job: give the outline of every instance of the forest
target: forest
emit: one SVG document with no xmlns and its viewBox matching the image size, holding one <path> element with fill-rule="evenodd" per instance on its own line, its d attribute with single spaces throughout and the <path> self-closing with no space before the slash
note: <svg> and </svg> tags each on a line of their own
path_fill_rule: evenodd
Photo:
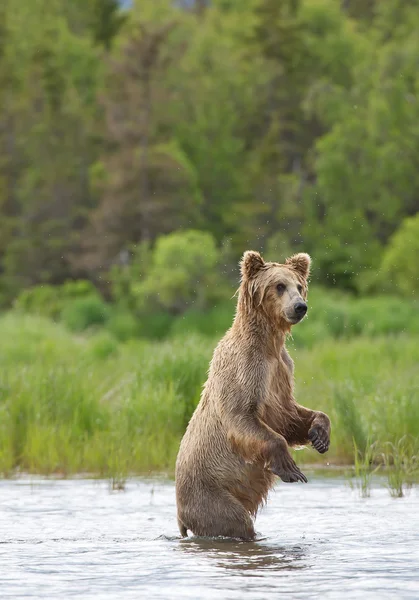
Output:
<svg viewBox="0 0 419 600">
<path fill-rule="evenodd" d="M 313 255 L 316 283 L 357 294 L 386 293 L 411 295 L 419 290 L 419 270 L 413 256 L 419 249 L 419 107 L 418 103 L 419 3 L 415 0 L 254 0 L 175 3 L 164 0 L 140 0 L 124 11 L 116 0 L 2 0 L 0 19 L 0 299 L 3 308 L 11 306 L 24 290 L 38 286 L 59 286 L 71 282 L 90 282 L 107 301 L 118 302 L 121 294 L 139 313 L 156 293 L 157 281 L 162 281 L 161 309 L 177 315 L 192 304 L 210 306 L 215 282 L 237 283 L 237 262 L 244 249 L 254 248 L 279 261 L 292 252 L 303 250 Z"/>
</svg>

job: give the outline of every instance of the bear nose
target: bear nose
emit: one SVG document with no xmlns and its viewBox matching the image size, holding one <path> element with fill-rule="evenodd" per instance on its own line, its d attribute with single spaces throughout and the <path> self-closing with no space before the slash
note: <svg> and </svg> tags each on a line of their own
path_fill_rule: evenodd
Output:
<svg viewBox="0 0 419 600">
<path fill-rule="evenodd" d="M 294 306 L 294 308 L 295 312 L 298 317 L 301 317 L 305 315 L 307 311 L 307 304 L 303 302 L 297 302 Z"/>
</svg>

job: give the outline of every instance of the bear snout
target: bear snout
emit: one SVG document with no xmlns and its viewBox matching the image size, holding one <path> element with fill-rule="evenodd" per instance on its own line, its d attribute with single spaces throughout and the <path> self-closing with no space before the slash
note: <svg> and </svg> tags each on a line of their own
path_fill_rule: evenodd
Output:
<svg viewBox="0 0 419 600">
<path fill-rule="evenodd" d="M 294 311 L 299 320 L 303 318 L 307 312 L 307 304 L 304 302 L 298 301 L 294 306 Z"/>
</svg>

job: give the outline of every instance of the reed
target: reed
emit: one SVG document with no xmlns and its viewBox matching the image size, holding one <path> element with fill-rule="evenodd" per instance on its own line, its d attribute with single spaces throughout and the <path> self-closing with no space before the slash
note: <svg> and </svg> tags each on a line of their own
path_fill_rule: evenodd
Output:
<svg viewBox="0 0 419 600">
<path fill-rule="evenodd" d="M 383 447 L 382 455 L 386 470 L 389 493 L 394 498 L 402 498 L 412 486 L 419 476 L 419 457 L 417 440 L 411 436 L 405 435 L 396 442 L 386 442 Z"/>
</svg>

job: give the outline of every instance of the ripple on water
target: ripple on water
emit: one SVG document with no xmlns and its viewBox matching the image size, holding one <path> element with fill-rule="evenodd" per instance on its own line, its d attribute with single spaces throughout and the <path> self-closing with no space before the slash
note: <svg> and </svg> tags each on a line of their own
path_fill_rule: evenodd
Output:
<svg viewBox="0 0 419 600">
<path fill-rule="evenodd" d="M 382 598 L 419 599 L 419 497 L 416 489 L 406 498 L 394 501 L 383 487 L 374 488 L 370 499 L 362 500 L 341 480 L 315 479 L 307 485 L 279 485 L 257 519 L 258 539 L 254 542 L 193 537 L 181 538 L 176 527 L 174 486 L 172 482 L 131 480 L 124 493 L 110 494 L 107 483 L 89 480 L 50 481 L 40 480 L 0 481 L 0 574 L 1 598 L 82 598 L 100 600 L 140 598 L 169 600 L 175 598 L 260 600 L 285 595 L 290 598 L 371 599 Z"/>
</svg>

